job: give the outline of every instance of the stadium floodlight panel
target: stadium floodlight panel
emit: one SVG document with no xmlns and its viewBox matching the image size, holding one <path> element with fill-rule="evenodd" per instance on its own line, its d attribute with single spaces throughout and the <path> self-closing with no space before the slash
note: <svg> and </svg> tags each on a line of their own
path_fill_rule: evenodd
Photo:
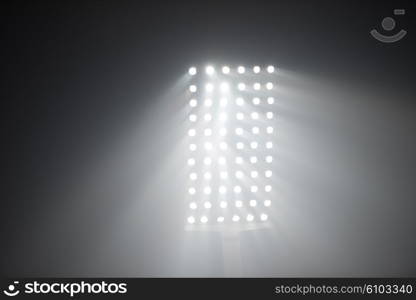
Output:
<svg viewBox="0 0 416 300">
<path fill-rule="evenodd" d="M 188 173 L 185 185 L 187 193 L 187 213 L 185 221 L 189 230 L 225 230 L 232 228 L 241 230 L 257 228 L 269 223 L 270 212 L 275 194 L 273 179 L 276 173 L 273 164 L 277 113 L 275 109 L 277 85 L 275 67 L 271 65 L 252 65 L 211 64 L 207 65 L 192 66 L 187 69 L 189 82 L 186 95 L 187 111 L 187 125 L 185 134 L 187 145 L 185 165 Z"/>
</svg>

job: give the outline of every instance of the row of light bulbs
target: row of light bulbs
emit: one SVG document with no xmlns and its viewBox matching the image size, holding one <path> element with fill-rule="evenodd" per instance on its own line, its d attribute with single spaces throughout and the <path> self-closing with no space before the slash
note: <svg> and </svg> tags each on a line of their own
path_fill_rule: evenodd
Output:
<svg viewBox="0 0 416 300">
<path fill-rule="evenodd" d="M 241 219 L 242 218 L 238 215 L 233 215 L 230 219 L 234 222 L 239 222 Z M 253 216 L 255 215 L 249 214 L 245 217 L 246 221 L 250 222 L 254 221 L 255 217 Z M 197 221 L 195 217 L 193 216 L 189 216 L 187 220 L 189 224 L 193 224 Z M 199 220 L 202 224 L 206 224 L 208 221 L 209 220 L 207 216 L 202 216 Z M 220 216 L 215 220 L 219 223 L 223 223 L 225 221 L 225 217 L 224 216 Z M 265 215 L 264 213 L 260 215 L 260 220 L 263 221 L 267 221 L 268 217 L 266 213 Z"/>
<path fill-rule="evenodd" d="M 214 66 L 209 65 L 205 67 L 205 72 L 206 74 L 211 76 L 211 75 L 215 74 L 216 70 L 215 70 Z M 222 66 L 220 71 L 224 74 L 230 74 L 232 70 L 229 66 Z M 238 74 L 242 74 L 246 73 L 246 67 L 242 66 L 237 66 L 236 70 Z M 275 68 L 272 64 L 266 67 L 266 69 L 267 73 L 271 74 L 275 72 Z M 189 75 L 193 75 L 192 76 L 197 74 L 197 68 L 193 66 L 194 67 L 190 67 L 188 71 Z M 256 65 L 252 69 L 253 73 L 257 74 L 261 72 L 261 67 Z"/>
</svg>

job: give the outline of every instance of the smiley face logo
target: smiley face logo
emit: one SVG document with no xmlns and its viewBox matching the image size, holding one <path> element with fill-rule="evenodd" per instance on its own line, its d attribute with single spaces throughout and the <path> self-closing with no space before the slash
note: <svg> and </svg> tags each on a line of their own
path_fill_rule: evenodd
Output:
<svg viewBox="0 0 416 300">
<path fill-rule="evenodd" d="M 8 288 L 2 292 L 6 295 L 12 297 L 17 295 L 21 292 L 18 290 L 17 290 L 16 286 L 18 285 L 19 281 L 14 281 L 13 284 L 8 285 Z"/>
<path fill-rule="evenodd" d="M 370 33 L 373 37 L 381 42 L 386 43 L 392 43 L 396 42 L 400 40 L 405 36 L 407 32 L 406 31 L 402 29 L 395 34 L 391 35 L 385 35 L 379 32 L 375 29 L 374 29 L 370 31 Z M 386 33 L 392 31 L 396 26 L 396 22 L 393 18 L 389 17 L 386 17 L 382 20 L 381 25 L 383 29 Z M 405 10 L 403 9 L 395 9 L 394 11 L 394 15 L 403 15 L 405 14 Z"/>
</svg>

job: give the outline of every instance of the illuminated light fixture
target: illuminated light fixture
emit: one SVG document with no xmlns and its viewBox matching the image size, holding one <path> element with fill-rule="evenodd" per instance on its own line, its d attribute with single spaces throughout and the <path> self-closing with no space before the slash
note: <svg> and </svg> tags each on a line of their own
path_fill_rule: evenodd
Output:
<svg viewBox="0 0 416 300">
<path fill-rule="evenodd" d="M 238 222 L 240 219 L 241 218 L 237 215 L 233 215 L 232 220 L 234 222 Z"/>
<path fill-rule="evenodd" d="M 234 193 L 238 194 L 242 192 L 242 188 L 241 187 L 237 185 L 236 187 L 235 185 L 233 189 Z"/>
<path fill-rule="evenodd" d="M 210 195 L 208 194 L 211 194 L 212 191 L 210 187 L 208 185 L 206 188 L 205 186 L 203 190 L 204 194 Z"/>
<path fill-rule="evenodd" d="M 254 216 L 250 214 L 248 214 L 246 218 L 246 219 L 248 222 L 252 222 L 254 220 Z"/>
<path fill-rule="evenodd" d="M 236 97 L 236 103 L 239 107 L 240 106 L 244 105 L 244 99 L 242 97 L 238 97 L 237 99 Z"/>
<path fill-rule="evenodd" d="M 241 121 L 242 120 L 244 119 L 244 114 L 241 112 L 240 112 L 236 114 L 236 119 Z"/>
<path fill-rule="evenodd" d="M 273 161 L 273 157 L 271 156 L 266 156 L 265 160 L 267 164 L 268 163 L 272 163 Z"/>
<path fill-rule="evenodd" d="M 215 73 L 215 69 L 214 67 L 209 65 L 210 66 L 207 66 L 205 70 L 207 75 L 213 75 Z"/>
<path fill-rule="evenodd" d="M 205 98 L 204 105 L 207 107 L 211 107 L 213 103 L 213 102 L 211 98 L 207 98 L 206 100 Z"/>
<path fill-rule="evenodd" d="M 254 66 L 253 68 L 253 72 L 256 74 L 258 74 L 261 70 L 259 66 Z"/>
<path fill-rule="evenodd" d="M 222 69 L 222 73 L 225 74 L 229 74 L 230 72 L 230 68 L 227 66 L 223 66 Z"/>
<path fill-rule="evenodd" d="M 194 224 L 195 222 L 195 218 L 193 216 L 189 216 L 187 219 L 188 223 L 190 224 Z"/>
<path fill-rule="evenodd" d="M 202 216 L 200 219 L 201 223 L 205 224 L 206 223 L 208 222 L 208 218 L 206 216 Z"/>
<path fill-rule="evenodd" d="M 235 203 L 235 205 L 237 208 L 241 208 L 243 206 L 243 202 L 241 200 L 237 200 Z"/>
<path fill-rule="evenodd" d="M 213 148 L 213 147 L 212 143 L 208 142 L 207 141 L 204 145 L 204 148 L 208 151 L 212 150 Z"/>
<path fill-rule="evenodd" d="M 270 207 L 271 205 L 271 200 L 265 200 L 264 203 L 265 208 L 266 207 Z"/>
<path fill-rule="evenodd" d="M 191 85 L 189 86 L 189 90 L 191 93 L 195 93 L 197 90 L 197 86 L 195 85 Z"/>
<path fill-rule="evenodd" d="M 226 142 L 221 142 L 219 145 L 220 149 L 223 150 L 227 150 L 228 148 L 228 146 Z"/>
<path fill-rule="evenodd" d="M 225 165 L 226 163 L 226 158 L 225 157 L 221 157 L 218 159 L 218 163 L 221 165 Z"/>
<path fill-rule="evenodd" d="M 191 178 L 189 179 L 193 181 L 197 180 L 198 177 L 196 173 L 190 173 L 189 177 Z"/>
<path fill-rule="evenodd" d="M 235 177 L 239 179 L 242 179 L 244 175 L 245 174 L 241 171 L 236 171 L 235 173 Z"/>
<path fill-rule="evenodd" d="M 237 72 L 240 74 L 244 74 L 245 72 L 245 67 L 244 66 L 240 66 L 237 68 Z"/>
<path fill-rule="evenodd" d="M 188 193 L 191 195 L 195 195 L 196 193 L 196 189 L 192 187 L 188 189 Z"/>
<path fill-rule="evenodd" d="M 267 67 L 267 72 L 270 73 L 274 73 L 275 69 L 274 66 L 270 65 Z"/>
<path fill-rule="evenodd" d="M 264 189 L 266 193 L 267 192 L 271 192 L 272 190 L 272 186 L 270 185 L 266 185 Z"/>
<path fill-rule="evenodd" d="M 227 190 L 228 189 L 224 186 L 220 186 L 219 189 L 219 193 L 224 195 L 225 193 L 226 195 Z"/>
<path fill-rule="evenodd" d="M 250 147 L 253 149 L 257 149 L 258 147 L 258 143 L 254 141 L 250 143 Z"/>
<path fill-rule="evenodd" d="M 267 112 L 266 114 L 266 118 L 269 119 L 273 119 L 273 114 L 274 116 L 273 112 Z"/>
<path fill-rule="evenodd" d="M 253 193 L 259 192 L 258 191 L 258 186 L 253 185 L 253 186 L 250 187 L 250 191 Z"/>
<path fill-rule="evenodd" d="M 262 221 L 267 221 L 268 217 L 266 213 L 265 215 L 264 213 L 260 215 L 261 222 Z"/>
<path fill-rule="evenodd" d="M 197 145 L 195 144 L 190 144 L 189 146 L 189 150 L 192 151 L 196 151 L 197 147 Z"/>
<path fill-rule="evenodd" d="M 195 202 L 191 202 L 189 206 L 190 206 L 190 209 L 195 210 L 197 209 L 197 204 Z"/>
<path fill-rule="evenodd" d="M 204 175 L 204 179 L 207 180 L 211 180 L 212 178 L 212 174 L 209 172 L 205 172 Z"/>
<path fill-rule="evenodd" d="M 270 170 L 266 170 L 265 173 L 265 177 L 269 178 L 272 177 L 272 171 Z"/>
<path fill-rule="evenodd" d="M 205 157 L 203 162 L 204 162 L 205 165 L 211 165 L 212 163 L 212 159 L 209 157 Z"/>
<path fill-rule="evenodd" d="M 257 120 L 259 118 L 259 114 L 257 112 L 253 112 L 250 114 L 252 119 L 255 120 Z"/>
<path fill-rule="evenodd" d="M 226 171 L 221 171 L 220 174 L 220 178 L 224 180 L 228 178 L 228 172 Z"/>
<path fill-rule="evenodd" d="M 197 100 L 196 99 L 192 99 L 189 101 L 189 105 L 192 107 L 196 107 L 197 105 Z"/>
<path fill-rule="evenodd" d="M 253 89 L 256 90 L 260 90 L 261 88 L 261 84 L 259 83 L 254 83 L 253 85 Z"/>
<path fill-rule="evenodd" d="M 227 106 L 228 100 L 227 98 L 223 97 L 220 99 L 220 106 L 223 107 Z"/>
<path fill-rule="evenodd" d="M 197 120 L 197 116 L 195 114 L 191 114 L 190 116 L 189 114 L 189 120 L 192 122 L 196 122 Z"/>
<path fill-rule="evenodd" d="M 235 163 L 238 164 L 242 164 L 243 162 L 243 158 L 239 156 L 235 158 Z"/>
<path fill-rule="evenodd" d="M 253 104 L 255 105 L 259 105 L 260 103 L 260 98 L 256 97 L 255 96 L 252 100 Z"/>
<path fill-rule="evenodd" d="M 252 164 L 257 163 L 258 160 L 256 156 L 251 156 L 249 160 L 250 160 L 250 164 L 251 162 Z"/>
<path fill-rule="evenodd" d="M 259 127 L 256 126 L 252 128 L 252 133 L 255 134 L 259 134 L 260 130 Z"/>
<path fill-rule="evenodd" d="M 275 100 L 274 97 L 268 97 L 267 99 L 267 103 L 271 105 L 274 104 Z"/>
<path fill-rule="evenodd" d="M 273 127 L 269 126 L 266 128 L 266 132 L 269 134 L 272 134 L 274 130 Z"/>
<path fill-rule="evenodd" d="M 204 115 L 204 120 L 208 122 L 212 120 L 212 115 L 208 113 Z"/>
<path fill-rule="evenodd" d="M 205 86 L 205 90 L 208 92 L 212 92 L 214 89 L 214 85 L 211 83 L 207 83 Z"/>
<path fill-rule="evenodd" d="M 236 144 L 236 149 L 240 150 L 244 149 L 244 143 L 240 142 L 239 142 L 237 143 Z"/>
<path fill-rule="evenodd" d="M 220 207 L 224 209 L 225 207 L 226 209 L 228 205 L 226 201 L 221 201 L 220 203 Z"/>
<path fill-rule="evenodd" d="M 207 136 L 211 136 L 212 134 L 212 129 L 208 128 L 207 127 L 204 131 L 204 135 Z"/>
<path fill-rule="evenodd" d="M 257 205 L 257 201 L 253 199 L 249 201 L 249 205 L 252 207 L 256 207 Z"/>
<path fill-rule="evenodd" d="M 219 216 L 218 218 L 217 216 L 217 222 L 219 223 L 223 223 L 224 221 L 224 217 L 223 216 Z"/>
<path fill-rule="evenodd" d="M 219 120 L 222 121 L 226 121 L 227 119 L 227 114 L 225 113 L 220 113 L 219 116 Z"/>
<path fill-rule="evenodd" d="M 194 129 L 189 129 L 188 131 L 188 135 L 192 137 L 196 135 L 196 130 Z"/>
<path fill-rule="evenodd" d="M 189 75 L 196 75 L 197 71 L 196 67 L 190 67 L 188 71 Z"/>
<path fill-rule="evenodd" d="M 224 128 L 221 128 L 219 131 L 219 135 L 222 136 L 226 136 L 227 132 L 228 131 Z"/>
<path fill-rule="evenodd" d="M 272 149 L 273 147 L 273 143 L 270 141 L 266 143 L 266 148 L 268 149 Z"/>
<path fill-rule="evenodd" d="M 189 166 L 194 166 L 196 162 L 194 158 L 189 158 L 187 162 Z"/>
<path fill-rule="evenodd" d="M 252 171 L 251 170 L 250 175 L 252 178 L 257 178 L 258 176 L 258 172 L 256 171 Z"/>
<path fill-rule="evenodd" d="M 240 81 L 237 86 L 238 90 L 243 91 L 247 88 L 246 87 L 245 83 L 241 83 Z"/>
<path fill-rule="evenodd" d="M 210 209 L 212 206 L 211 202 L 207 201 L 204 203 L 204 206 L 206 209 Z"/>
<path fill-rule="evenodd" d="M 267 83 L 266 84 L 266 89 L 269 90 L 273 89 L 273 83 L 269 82 Z"/>
<path fill-rule="evenodd" d="M 235 133 L 238 135 L 242 135 L 243 133 L 243 129 L 241 128 L 236 128 Z"/>
</svg>

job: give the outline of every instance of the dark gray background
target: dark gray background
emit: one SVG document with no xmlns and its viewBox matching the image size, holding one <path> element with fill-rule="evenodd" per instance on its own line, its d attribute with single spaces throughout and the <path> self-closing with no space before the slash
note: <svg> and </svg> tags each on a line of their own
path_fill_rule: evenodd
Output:
<svg viewBox="0 0 416 300">
<path fill-rule="evenodd" d="M 414 3 L 410 2 L 338 1 L 311 1 L 193 2 L 141 4 L 133 1 L 55 1 L 27 2 L 14 1 L 2 6 L 2 102 L 6 116 L 1 119 L 6 135 L 2 142 L 5 175 L 1 200 L 1 242 L 0 270 L 7 276 L 223 276 L 220 237 L 215 233 L 187 233 L 183 231 L 183 154 L 180 143 L 185 131 L 181 80 L 190 65 L 221 62 L 250 65 L 272 63 L 281 68 L 278 164 L 279 195 L 274 206 L 274 229 L 241 234 L 244 276 L 416 276 L 415 208 L 416 146 L 414 134 L 416 128 Z M 374 28 L 383 31 L 379 23 L 395 8 L 406 8 L 406 16 L 396 17 L 397 27 L 408 30 L 408 35 L 399 43 L 383 44 L 370 37 L 369 31 Z"/>
</svg>

